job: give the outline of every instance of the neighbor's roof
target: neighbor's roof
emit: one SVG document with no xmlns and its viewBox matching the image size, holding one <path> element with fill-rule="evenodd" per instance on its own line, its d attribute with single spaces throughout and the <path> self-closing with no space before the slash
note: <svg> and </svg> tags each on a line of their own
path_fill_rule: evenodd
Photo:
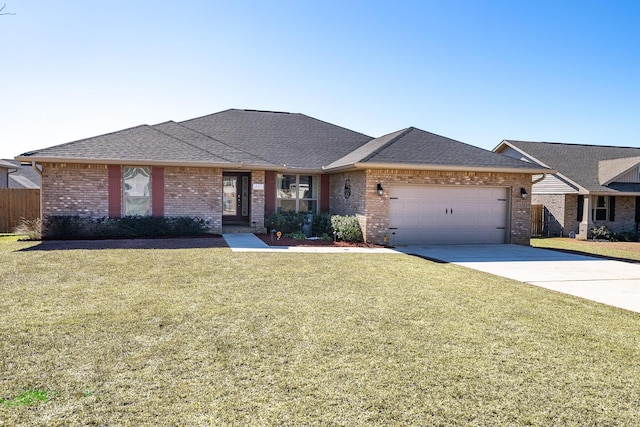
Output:
<svg viewBox="0 0 640 427">
<path fill-rule="evenodd" d="M 640 148 L 559 143 L 555 142 L 540 142 L 509 140 L 504 140 L 495 150 L 499 150 L 504 143 L 525 154 L 539 164 L 557 170 L 559 174 L 567 178 L 577 185 L 590 192 L 635 192 L 639 185 L 612 185 L 611 181 L 631 168 L 640 163 Z"/>
<path fill-rule="evenodd" d="M 421 168 L 456 170 L 485 170 L 511 172 L 544 173 L 551 172 L 547 168 L 522 161 L 419 129 L 411 127 L 373 140 L 346 156 L 334 162 L 324 169 L 329 170 L 335 170 L 352 166 L 361 167 L 390 167 L 406 169 L 411 168 Z"/>
<path fill-rule="evenodd" d="M 33 169 L 30 165 L 24 166 L 18 161 L 7 159 L 0 160 L 0 167 L 14 170 L 8 175 L 8 188 L 28 188 L 35 189 L 40 188 L 40 174 Z"/>
</svg>

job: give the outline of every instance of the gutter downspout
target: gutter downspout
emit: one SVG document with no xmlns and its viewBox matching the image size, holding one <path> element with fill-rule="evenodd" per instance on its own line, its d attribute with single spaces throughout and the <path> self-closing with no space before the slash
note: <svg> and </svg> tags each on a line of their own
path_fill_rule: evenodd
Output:
<svg viewBox="0 0 640 427">
<path fill-rule="evenodd" d="M 537 179 L 532 181 L 532 185 L 536 184 L 536 183 L 540 182 L 546 178 L 547 174 L 545 173 L 543 173 L 541 177 Z"/>
</svg>

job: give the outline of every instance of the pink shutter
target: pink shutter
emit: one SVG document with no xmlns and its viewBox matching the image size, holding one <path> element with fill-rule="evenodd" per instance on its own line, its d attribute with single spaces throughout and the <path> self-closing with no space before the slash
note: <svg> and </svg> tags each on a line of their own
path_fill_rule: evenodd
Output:
<svg viewBox="0 0 640 427">
<path fill-rule="evenodd" d="M 155 217 L 164 217 L 164 168 L 160 167 L 152 167 L 151 172 L 151 178 L 152 190 L 151 194 L 152 202 L 152 215 Z"/>
<path fill-rule="evenodd" d="M 121 166 L 117 165 L 108 165 L 108 207 L 109 217 L 114 218 L 122 217 L 122 175 Z"/>
<path fill-rule="evenodd" d="M 329 213 L 330 209 L 330 175 L 325 174 L 321 175 L 320 192 L 320 212 Z"/>
</svg>

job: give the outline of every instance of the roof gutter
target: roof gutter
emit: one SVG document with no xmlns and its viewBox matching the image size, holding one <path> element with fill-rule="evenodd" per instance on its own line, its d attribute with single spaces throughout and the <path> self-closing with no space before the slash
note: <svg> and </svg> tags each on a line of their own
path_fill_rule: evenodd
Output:
<svg viewBox="0 0 640 427">
<path fill-rule="evenodd" d="M 134 160 L 112 159 L 78 158 L 42 157 L 18 156 L 14 159 L 24 162 L 39 163 L 59 163 L 82 164 L 97 164 L 112 165 L 135 166 L 164 166 L 187 167 L 206 167 L 211 168 L 234 169 L 269 170 L 282 171 L 290 169 L 283 165 L 259 164 L 247 164 L 242 162 L 236 163 L 200 162 L 176 161 L 147 160 L 141 159 Z"/>
<path fill-rule="evenodd" d="M 355 163 L 333 167 L 323 167 L 324 172 L 336 172 L 363 169 L 388 169 L 411 170 L 451 171 L 470 172 L 483 172 L 506 173 L 533 174 L 545 174 L 556 173 L 556 171 L 546 168 L 527 168 L 493 167 L 475 166 L 453 165 L 435 165 L 415 164 L 393 163 L 369 163 L 355 162 Z"/>
</svg>

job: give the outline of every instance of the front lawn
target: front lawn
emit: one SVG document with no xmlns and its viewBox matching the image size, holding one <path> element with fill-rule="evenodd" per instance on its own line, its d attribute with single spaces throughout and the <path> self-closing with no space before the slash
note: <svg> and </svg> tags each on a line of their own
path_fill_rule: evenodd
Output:
<svg viewBox="0 0 640 427">
<path fill-rule="evenodd" d="M 541 248 L 562 250 L 585 254 L 586 255 L 594 255 L 636 261 L 640 261 L 640 243 L 636 242 L 615 242 L 571 239 L 569 238 L 531 238 L 531 246 Z"/>
<path fill-rule="evenodd" d="M 640 415 L 640 315 L 451 265 L 434 263 L 406 255 L 267 253 L 233 253 L 228 249 L 135 249 L 38 251 L 34 242 L 0 242 L 0 338 L 0 424 L 10 425 L 454 425 L 635 425 Z"/>
</svg>

